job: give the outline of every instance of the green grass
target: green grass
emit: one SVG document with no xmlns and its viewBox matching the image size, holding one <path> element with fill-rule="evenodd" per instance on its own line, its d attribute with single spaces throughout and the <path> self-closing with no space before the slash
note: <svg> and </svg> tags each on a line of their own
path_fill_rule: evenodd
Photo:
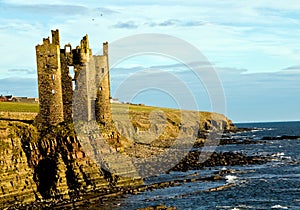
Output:
<svg viewBox="0 0 300 210">
<path fill-rule="evenodd" d="M 114 114 L 119 114 L 123 112 L 124 110 L 128 110 L 131 114 L 144 115 L 149 115 L 149 113 L 155 110 L 159 110 L 164 112 L 167 116 L 170 115 L 172 116 L 169 117 L 177 119 L 180 115 L 181 110 L 174 109 L 170 108 L 163 108 L 159 107 L 143 106 L 132 105 L 120 104 L 112 104 L 113 115 Z M 12 102 L 0 102 L 0 112 L 29 112 L 38 113 L 39 109 L 39 105 L 37 104 L 30 103 Z M 223 115 L 215 113 L 205 112 L 199 112 L 200 116 L 200 118 L 204 119 L 208 119 L 211 118 L 211 115 L 214 114 L 214 118 L 216 119 L 220 118 L 221 120 L 223 117 Z M 173 116 L 172 115 L 177 115 L 175 116 L 177 117 Z M 178 121 L 179 119 L 175 120 Z"/>
<path fill-rule="evenodd" d="M 39 110 L 39 105 L 37 104 L 29 103 L 11 102 L 0 102 L 0 112 L 36 112 L 36 114 Z"/>
</svg>

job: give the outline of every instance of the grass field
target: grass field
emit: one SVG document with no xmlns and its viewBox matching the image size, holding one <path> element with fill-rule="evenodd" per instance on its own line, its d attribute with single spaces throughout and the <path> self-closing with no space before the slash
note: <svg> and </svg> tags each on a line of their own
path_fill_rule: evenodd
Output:
<svg viewBox="0 0 300 210">
<path fill-rule="evenodd" d="M 0 112 L 38 112 L 39 110 L 39 105 L 37 104 L 30 103 L 10 102 L 0 102 Z M 119 111 L 130 108 L 129 109 L 130 111 L 137 112 L 141 112 L 150 113 L 151 111 L 159 109 L 160 110 L 169 112 L 170 111 L 175 111 L 174 109 L 164 108 L 153 107 L 147 106 L 128 105 L 126 104 L 112 104 L 112 109 L 113 109 L 118 112 Z"/>
<path fill-rule="evenodd" d="M 128 104 L 112 104 L 112 108 L 115 112 L 113 113 L 118 113 L 120 111 L 125 110 L 129 108 L 130 113 L 131 112 L 141 113 L 146 113 L 148 114 L 154 110 L 158 110 L 162 111 L 166 113 L 175 113 L 180 112 L 180 110 L 169 108 L 154 107 L 148 106 L 126 105 Z M 30 103 L 10 102 L 0 102 L 0 112 L 29 112 L 38 113 L 39 109 L 39 105 L 37 104 Z M 204 118 L 210 118 L 212 113 L 208 112 L 199 112 L 200 116 Z M 224 116 L 220 115 L 221 119 Z"/>
<path fill-rule="evenodd" d="M 167 108 L 156 107 L 146 106 L 130 105 L 124 104 L 112 104 L 112 114 L 120 120 L 126 120 L 129 116 L 131 123 L 135 124 L 139 127 L 145 127 L 147 130 L 150 126 L 149 115 L 152 111 L 162 111 L 166 118 L 170 119 L 173 123 L 178 124 L 182 121 L 182 113 L 188 113 L 192 111 L 187 111 L 175 109 Z M 10 102 L 0 102 L 0 113 L 3 112 L 2 117 L 6 116 L 11 119 L 19 119 L 17 118 L 29 120 L 34 119 L 39 110 L 39 105 L 30 103 Z M 217 121 L 220 120 L 224 120 L 224 115 L 208 112 L 198 112 L 199 117 L 202 121 L 211 120 L 213 115 L 213 119 Z"/>
<path fill-rule="evenodd" d="M 28 103 L 12 102 L 0 102 L 0 112 L 38 112 L 39 110 L 39 105 L 37 104 Z"/>
</svg>

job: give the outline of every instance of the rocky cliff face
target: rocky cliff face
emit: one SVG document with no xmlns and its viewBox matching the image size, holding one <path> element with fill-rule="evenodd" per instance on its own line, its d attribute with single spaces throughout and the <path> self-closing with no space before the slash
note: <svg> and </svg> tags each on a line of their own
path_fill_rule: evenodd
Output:
<svg viewBox="0 0 300 210">
<path fill-rule="evenodd" d="M 53 199 L 71 199 L 88 192 L 101 192 L 105 193 L 113 188 L 115 189 L 139 185 L 143 183 L 141 178 L 134 171 L 134 166 L 129 164 L 130 159 L 126 160 L 125 153 L 130 157 L 140 157 L 155 156 L 171 145 L 181 129 L 188 129 L 188 125 L 181 125 L 180 113 L 173 110 L 166 111 L 164 119 L 160 125 L 160 119 L 154 119 L 156 124 L 150 126 L 149 115 L 153 109 L 142 107 L 142 110 L 131 110 L 130 119 L 134 129 L 139 133 L 149 130 L 158 138 L 152 138 L 151 142 L 133 143 L 125 140 L 123 136 L 118 137 L 119 145 L 114 145 L 110 148 L 116 149 L 115 153 L 105 153 L 106 159 L 110 159 L 108 165 L 111 170 L 99 165 L 88 151 L 82 147 L 84 142 L 78 140 L 78 133 L 75 134 L 73 125 L 61 123 L 61 125 L 38 129 L 32 125 L 31 117 L 22 114 L 6 116 L 0 115 L 0 208 L 4 208 L 19 203 L 26 203 L 38 200 Z M 212 113 L 199 113 L 198 126 L 200 129 L 197 137 L 201 138 L 204 134 L 210 130 L 218 130 L 233 131 L 236 129 L 230 120 L 223 115 Z M 127 127 L 116 120 L 114 121 L 121 134 L 123 128 L 126 132 Z M 88 140 L 93 147 L 92 139 L 98 139 L 97 135 L 93 134 Z M 104 131 L 104 136 L 111 136 L 111 131 Z M 120 155 L 120 145 L 123 145 L 123 150 L 124 154 Z M 99 149 L 99 142 L 94 141 L 94 144 L 98 144 Z M 131 137 L 135 134 L 127 134 Z M 120 136 L 115 133 L 115 137 Z M 92 151 L 95 153 L 100 151 Z"/>
<path fill-rule="evenodd" d="M 8 129 L 5 124 L 0 122 L 0 181 L 1 179 L 0 188 L 0 208 L 4 208 L 4 205 L 9 205 L 17 203 L 31 202 L 35 200 L 37 195 L 37 188 L 35 183 L 33 179 L 34 175 L 34 170 L 28 167 L 28 161 L 24 151 L 22 148 L 21 139 L 19 138 L 9 138 L 9 133 Z"/>
<path fill-rule="evenodd" d="M 36 200 L 47 199 L 68 199 L 90 191 L 105 192 L 113 188 L 139 185 L 143 183 L 141 178 L 128 176 L 121 177 L 111 173 L 102 168 L 86 155 L 76 137 L 74 131 L 70 125 L 61 125 L 39 131 L 34 126 L 27 124 L 18 122 L 10 123 L 4 121 L 0 121 L 2 125 L 1 130 L 0 155 L 0 208 L 6 207 L 14 204 L 31 202 Z"/>
</svg>

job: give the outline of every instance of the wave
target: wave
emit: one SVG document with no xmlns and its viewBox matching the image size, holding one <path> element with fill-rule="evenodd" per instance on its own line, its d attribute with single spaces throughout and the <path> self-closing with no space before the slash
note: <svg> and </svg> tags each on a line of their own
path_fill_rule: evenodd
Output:
<svg viewBox="0 0 300 210">
<path fill-rule="evenodd" d="M 268 131 L 277 130 L 274 128 L 259 128 L 255 127 L 250 131 L 254 132 L 261 131 Z"/>
<path fill-rule="evenodd" d="M 288 207 L 283 206 L 279 205 L 275 205 L 270 208 L 275 209 L 288 209 Z"/>
<path fill-rule="evenodd" d="M 228 184 L 229 183 L 236 183 L 236 182 L 238 178 L 237 176 L 231 175 L 226 175 L 225 178 Z"/>
<path fill-rule="evenodd" d="M 217 209 L 226 209 L 235 210 L 250 209 L 257 209 L 257 208 L 256 206 L 244 205 L 240 205 L 236 206 L 216 206 Z"/>
<path fill-rule="evenodd" d="M 285 153 L 284 152 L 281 152 L 273 154 L 270 156 L 275 157 L 281 157 L 285 155 Z"/>
</svg>

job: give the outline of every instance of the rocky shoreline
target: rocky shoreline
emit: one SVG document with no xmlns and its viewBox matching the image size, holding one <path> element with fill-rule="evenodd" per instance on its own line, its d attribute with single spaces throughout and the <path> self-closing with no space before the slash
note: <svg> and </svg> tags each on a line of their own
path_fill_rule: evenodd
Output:
<svg viewBox="0 0 300 210">
<path fill-rule="evenodd" d="M 199 162 L 199 157 L 201 153 L 200 151 L 191 151 L 184 159 L 170 170 L 171 171 L 178 171 L 199 170 L 206 168 L 204 167 L 226 166 L 244 165 L 257 164 L 261 164 L 266 162 L 267 160 L 266 158 L 258 156 L 247 156 L 241 153 L 235 152 L 223 152 L 221 153 L 213 152 L 207 160 L 203 162 L 204 163 Z"/>
<path fill-rule="evenodd" d="M 1 181 L 5 181 L 1 196 L 2 196 L 1 207 L 8 209 L 69 209 L 89 207 L 92 203 L 97 203 L 104 209 L 111 209 L 118 205 L 117 199 L 121 198 L 127 194 L 137 194 L 144 191 L 175 186 L 185 183 L 198 181 L 211 182 L 224 181 L 224 176 L 232 171 L 220 171 L 212 176 L 206 177 L 199 177 L 185 178 L 144 185 L 141 179 L 123 178 L 115 174 L 109 173 L 95 164 L 87 155 L 78 141 L 72 129 L 70 129 L 66 123 L 54 128 L 48 128 L 44 133 L 39 133 L 34 126 L 25 122 L 10 122 L 7 118 L 0 120 L 0 122 L 4 125 L 0 126 L 3 144 L 8 145 L 2 150 L 3 154 L 14 159 L 5 158 L 4 155 L 0 166 L 9 173 L 1 174 Z M 229 144 L 234 143 L 230 137 L 230 133 L 239 132 L 246 132 L 250 130 L 246 129 L 238 129 L 232 124 L 230 120 L 225 119 L 225 121 L 213 122 L 209 120 L 202 122 L 201 126 L 202 130 L 198 134 L 194 146 L 182 160 L 179 159 L 176 165 L 166 172 L 179 171 L 200 170 L 208 167 L 257 164 L 261 164 L 269 160 L 263 157 L 255 156 L 248 157 L 241 153 L 235 153 L 229 152 L 208 154 L 209 158 L 205 161 L 199 162 L 200 148 L 207 144 L 205 139 L 208 133 L 206 129 L 212 128 L 216 131 L 226 124 L 223 136 L 219 134 L 221 137 L 218 144 Z M 171 139 L 158 139 L 149 143 L 136 143 L 123 149 L 123 155 L 140 159 L 157 156 L 167 150 L 174 141 Z M 175 135 L 181 125 L 175 123 L 169 118 L 170 126 L 173 126 L 172 131 Z M 215 191 L 227 189 L 232 186 L 227 184 L 210 190 Z M 49 173 L 56 172 L 52 174 L 51 185 L 48 186 L 44 176 L 49 176 Z M 150 207 L 147 209 L 169 209 L 173 207 L 162 206 L 158 207 Z M 16 196 L 15 198 L 11 196 L 12 192 L 16 194 L 23 192 L 22 197 Z M 18 178 L 21 172 L 27 179 Z M 118 159 L 118 167 L 122 167 L 122 162 Z M 18 130 L 12 133 L 12 127 Z M 28 188 L 28 183 L 30 183 L 31 188 Z M 19 180 L 18 185 L 14 184 Z M 10 160 L 14 160 L 13 164 Z M 31 120 L 26 118 L 24 120 Z M 11 200 L 4 200 L 8 198 Z"/>
<path fill-rule="evenodd" d="M 104 209 L 110 209 L 118 206 L 118 200 L 125 196 L 126 194 L 130 194 L 134 195 L 146 191 L 150 190 L 150 191 L 163 188 L 178 186 L 185 183 L 202 181 L 203 182 L 213 182 L 224 181 L 226 175 L 237 172 L 231 170 L 220 170 L 213 173 L 213 175 L 205 177 L 199 177 L 199 173 L 195 173 L 189 178 L 185 178 L 155 183 L 147 185 L 143 185 L 131 187 L 124 187 L 107 189 L 103 191 L 95 191 L 91 193 L 78 195 L 77 197 L 73 197 L 72 200 L 57 200 L 53 199 L 47 200 L 42 200 L 25 205 L 23 204 L 13 206 L 7 209 L 73 209 L 77 208 L 81 209 L 85 209 L 92 205 L 96 204 Z M 267 157 L 253 156 L 247 156 L 241 153 L 233 152 L 227 152 L 219 153 L 213 152 L 210 157 L 202 163 L 199 162 L 200 151 L 190 151 L 186 157 L 179 163 L 166 173 L 170 173 L 173 171 L 178 171 L 201 170 L 212 167 L 219 166 L 250 165 L 248 164 L 262 164 L 270 160 Z M 139 209 L 139 210 L 162 209 L 173 210 L 177 208 L 173 207 L 168 207 L 164 205 L 157 206 L 151 206 Z M 233 186 L 232 182 L 227 184 L 214 188 L 209 189 L 206 191 L 216 191 L 225 190 Z"/>
<path fill-rule="evenodd" d="M 145 185 L 129 188 L 120 188 L 112 189 L 108 192 L 105 193 L 95 192 L 88 194 L 83 194 L 83 195 L 71 200 L 58 200 L 52 199 L 43 201 L 39 201 L 24 205 L 24 204 L 15 205 L 7 209 L 13 210 L 20 209 L 87 209 L 90 205 L 94 205 L 101 206 L 101 209 L 110 209 L 119 205 L 117 201 L 127 194 L 135 195 L 142 192 L 150 190 L 151 191 L 158 189 L 166 188 L 170 187 L 179 186 L 183 184 L 195 182 L 213 182 L 222 181 L 226 180 L 225 176 L 232 173 L 236 173 L 236 171 L 230 170 L 221 170 L 216 172 L 210 176 L 205 176 L 199 177 L 199 173 L 190 174 L 189 178 L 185 177 L 178 179 Z M 158 209 L 175 210 L 175 207 L 168 207 L 162 204 L 158 206 L 152 206 L 136 209 L 139 210 Z M 233 187 L 233 183 L 228 183 L 221 186 L 207 189 L 206 191 L 217 191 L 224 190 L 228 188 Z"/>
</svg>

